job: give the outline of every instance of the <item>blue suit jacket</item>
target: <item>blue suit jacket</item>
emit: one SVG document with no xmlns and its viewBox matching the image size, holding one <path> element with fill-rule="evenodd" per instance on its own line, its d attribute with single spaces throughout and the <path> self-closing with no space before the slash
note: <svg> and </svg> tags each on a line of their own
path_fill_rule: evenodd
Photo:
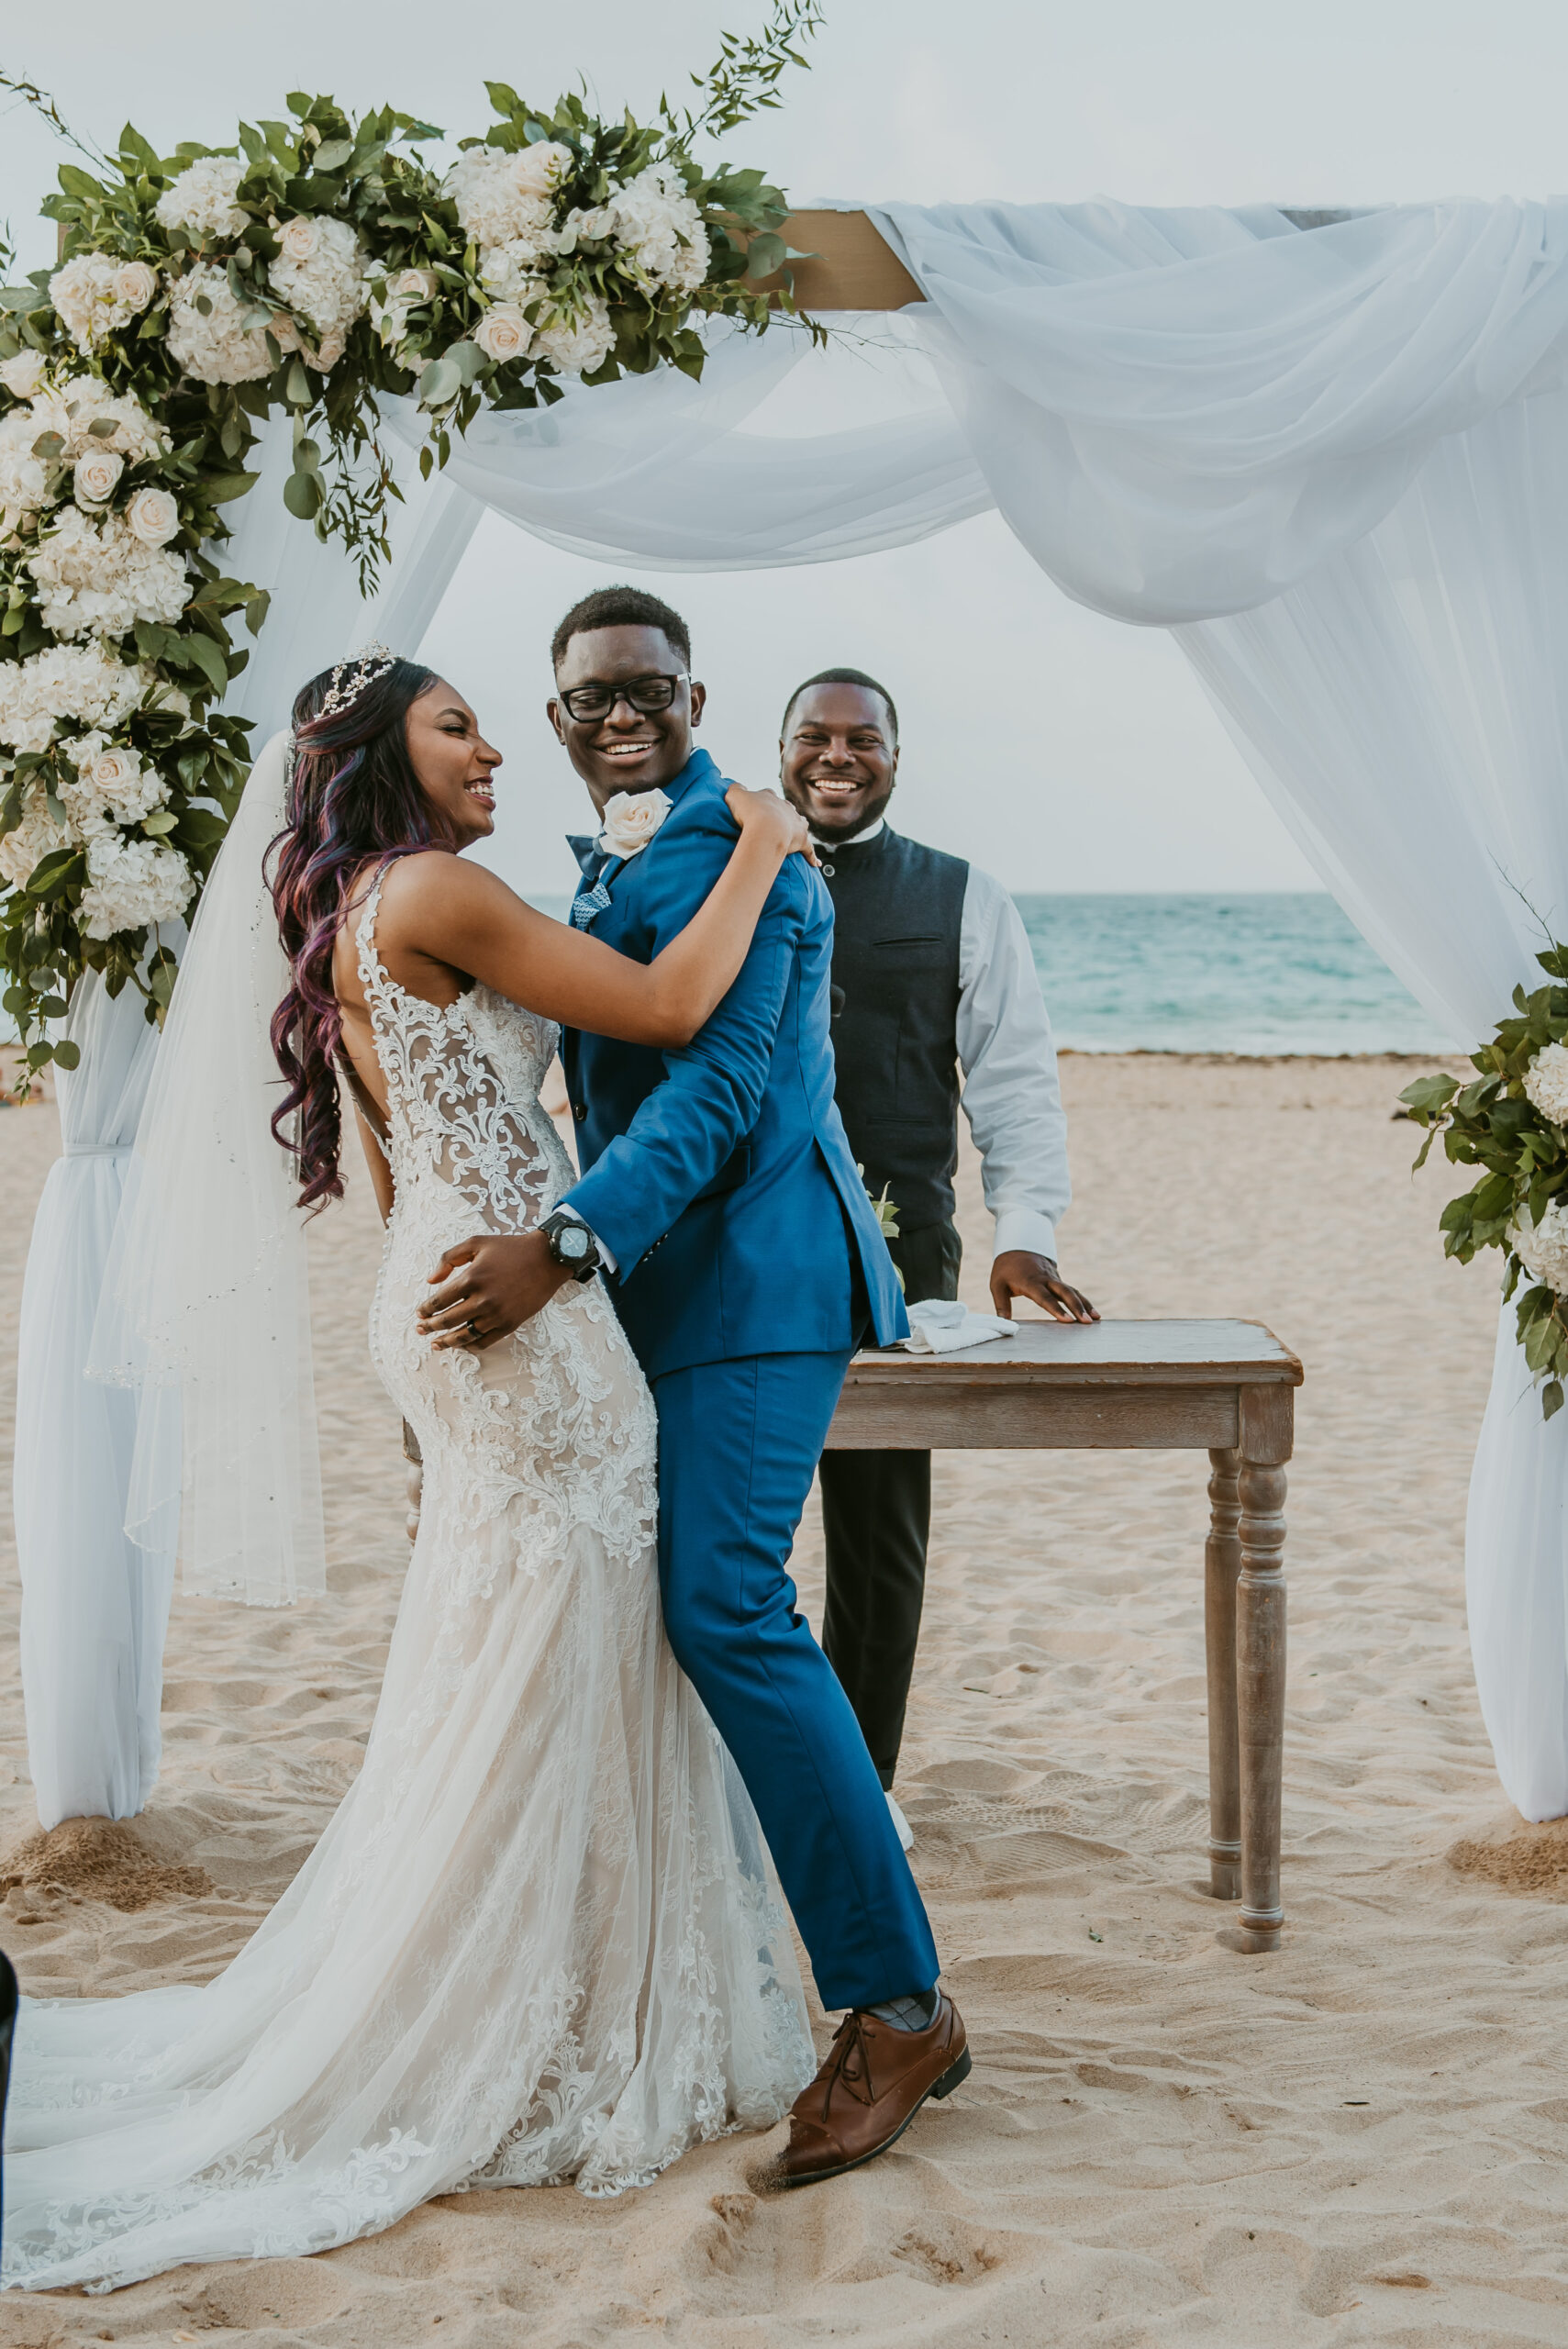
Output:
<svg viewBox="0 0 1568 2349">
<path fill-rule="evenodd" d="M 570 1030 L 562 1048 L 584 1174 L 565 1197 L 617 1257 L 616 1301 L 633 1346 L 650 1377 L 704 1363 L 769 1353 L 842 1351 L 854 1342 L 846 1235 L 859 1256 L 877 1342 L 908 1332 L 895 1275 L 836 1108 L 828 1004 L 833 910 L 821 877 L 798 857 L 787 858 L 771 892 L 740 976 L 691 1046 L 663 1052 Z M 739 834 L 723 799 L 727 785 L 706 752 L 696 751 L 666 792 L 675 805 L 647 848 L 604 874 L 612 900 L 592 925 L 595 937 L 646 963 L 688 923 L 718 878 Z"/>
</svg>

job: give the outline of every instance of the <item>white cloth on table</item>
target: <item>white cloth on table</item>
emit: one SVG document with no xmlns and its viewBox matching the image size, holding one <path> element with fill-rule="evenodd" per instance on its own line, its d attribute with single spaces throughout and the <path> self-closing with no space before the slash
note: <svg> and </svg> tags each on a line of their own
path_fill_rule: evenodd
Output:
<svg viewBox="0 0 1568 2349">
<path fill-rule="evenodd" d="M 1016 1336 L 1018 1323 L 996 1317 L 974 1313 L 958 1301 L 933 1299 L 913 1303 L 906 1308 L 911 1331 L 906 1339 L 894 1342 L 912 1353 L 945 1354 L 965 1350 L 996 1339 Z"/>
</svg>

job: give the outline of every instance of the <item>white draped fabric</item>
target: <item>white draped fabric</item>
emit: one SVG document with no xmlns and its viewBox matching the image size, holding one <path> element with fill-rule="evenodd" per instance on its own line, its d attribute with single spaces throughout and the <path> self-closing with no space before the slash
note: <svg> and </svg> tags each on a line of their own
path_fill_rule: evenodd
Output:
<svg viewBox="0 0 1568 2349">
<path fill-rule="evenodd" d="M 133 1397 L 83 1381 L 88 1345 L 158 1038 L 134 989 L 111 1001 L 95 974 L 79 988 L 66 1029 L 83 1053 L 78 1070 L 57 1077 L 62 1152 L 47 1177 L 30 1243 L 20 1315 L 13 1503 L 22 1586 L 20 1656 L 30 1767 L 41 1824 L 81 1814 L 129 1817 L 143 1808 L 158 1776 L 162 1645 L 172 1585 L 174 1547 L 141 1548 L 125 1533 L 126 1498 L 138 1426 Z"/>
<path fill-rule="evenodd" d="M 1536 934 L 1519 893 L 1560 926 L 1566 899 L 1561 685 L 1568 511 L 1568 205 L 1500 202 L 1390 208 L 1301 233 L 1282 212 L 982 206 L 873 210 L 928 298 L 895 318 L 847 319 L 828 354 L 791 329 L 756 341 L 718 330 L 701 384 L 670 373 L 571 395 L 551 409 L 483 417 L 415 528 L 404 515 L 389 608 L 359 616 L 347 563 L 284 518 L 271 477 L 252 492 L 234 566 L 273 590 L 274 609 L 243 706 L 272 725 L 295 683 L 359 636 L 380 631 L 408 652 L 483 507 L 572 551 L 675 571 L 819 562 L 915 540 L 994 504 L 1044 569 L 1078 600 L 1133 623 L 1172 627 L 1278 810 L 1351 918 L 1429 1008 L 1465 1040 L 1486 1031 L 1529 966 Z M 1468 1594 L 1482 1701 L 1507 1791 L 1532 1816 L 1568 1810 L 1563 1421 L 1542 1427 L 1506 1332 L 1472 1495 Z M 405 408 L 388 417 L 393 437 L 412 446 L 420 420 Z M 858 419 L 822 395 L 848 383 Z"/>
<path fill-rule="evenodd" d="M 67 1030 L 83 1048 L 79 1072 L 58 1076 L 63 1154 L 46 1181 L 29 1250 L 19 1336 L 14 1509 L 23 1596 L 21 1657 L 30 1766 L 42 1825 L 73 1815 L 132 1816 L 146 1806 L 158 1775 L 162 1649 L 184 1485 L 218 1502 L 217 1519 L 186 1552 L 185 1579 L 198 1588 L 221 1586 L 220 1559 L 244 1550 L 261 1501 L 255 1478 L 231 1482 L 229 1472 L 267 1448 L 269 1381 L 284 1381 L 275 1356 L 258 1364 L 245 1347 L 224 1348 L 246 1280 L 230 1254 L 187 1352 L 162 1348 L 162 1377 L 143 1385 L 148 1333 L 134 1347 L 123 1320 L 100 1320 L 92 1377 L 84 1375 L 106 1286 L 112 1299 L 124 1266 L 159 1275 L 163 1297 L 217 1260 L 222 1201 L 178 1181 L 195 1102 L 171 1097 L 172 1068 L 131 988 L 111 1002 L 95 974 L 76 991 Z M 477 518 L 468 500 L 446 485 L 406 482 L 396 558 L 379 604 L 364 606 L 352 567 L 285 514 L 280 490 L 292 461 L 288 429 L 275 423 L 261 451 L 262 475 L 236 516 L 228 570 L 271 585 L 275 608 L 228 705 L 274 723 L 305 677 L 383 626 L 417 643 L 439 603 Z M 295 1589 L 321 1586 L 320 1506 L 314 1441 L 295 1450 L 295 1501 L 271 1543 L 258 1539 L 245 1583 L 259 1600 L 284 1597 L 285 1565 Z M 212 1118 L 240 1065 L 239 1039 L 218 1028 L 217 982 L 197 972 L 171 1017 L 176 1026 L 201 1005 L 213 1050 L 201 1085 Z M 270 1275 L 298 1317 L 307 1309 L 302 1236 L 294 1229 Z M 283 1185 L 283 1161 L 263 1139 L 243 1155 L 260 1188 Z M 281 795 L 271 812 L 251 807 L 239 833 L 258 852 L 277 828 Z M 213 891 L 201 917 L 211 939 L 221 918 L 222 889 Z M 200 1453 L 182 1459 L 182 1398 Z M 142 1202 L 139 1217 L 119 1217 L 127 1187 Z M 236 1383 L 249 1372 L 248 1410 L 234 1409 Z M 306 1384 L 294 1425 L 308 1417 Z"/>
</svg>

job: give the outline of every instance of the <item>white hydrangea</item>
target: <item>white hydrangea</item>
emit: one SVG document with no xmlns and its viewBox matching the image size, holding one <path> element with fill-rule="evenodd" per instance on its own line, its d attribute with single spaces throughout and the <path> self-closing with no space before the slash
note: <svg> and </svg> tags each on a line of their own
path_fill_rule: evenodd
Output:
<svg viewBox="0 0 1568 2349">
<path fill-rule="evenodd" d="M 42 856 L 68 844 L 68 833 L 49 810 L 45 789 L 40 784 L 30 784 L 24 792 L 22 818 L 18 825 L 0 839 L 0 876 L 17 887 L 25 885 Z"/>
<path fill-rule="evenodd" d="M 40 612 L 45 625 L 56 637 L 123 637 L 139 619 L 171 626 L 180 619 L 190 592 L 183 559 L 139 538 L 123 513 L 110 512 L 96 518 L 73 506 L 61 510 L 54 526 L 25 565 L 40 588 Z"/>
<path fill-rule="evenodd" d="M 539 250 L 527 239 L 515 239 L 484 251 L 479 271 L 482 284 L 496 301 L 523 305 L 545 290 L 545 281 L 537 273 Z"/>
<path fill-rule="evenodd" d="M 698 206 L 687 192 L 680 173 L 670 164 L 655 164 L 634 178 L 614 197 L 615 239 L 645 283 L 679 293 L 692 293 L 704 283 L 710 262 L 710 243 Z"/>
<path fill-rule="evenodd" d="M 195 890 L 194 874 L 179 851 L 107 827 L 90 835 L 87 844 L 89 883 L 81 900 L 80 918 L 86 935 L 97 940 L 174 918 L 183 912 Z"/>
<path fill-rule="evenodd" d="M 562 374 L 582 374 L 594 372 L 613 349 L 614 332 L 606 302 L 598 295 L 588 295 L 574 309 L 543 313 L 536 328 L 533 349 L 535 357 L 546 359 Z"/>
<path fill-rule="evenodd" d="M 62 462 L 75 463 L 85 452 L 115 452 L 132 464 L 167 453 L 172 443 L 135 395 L 114 395 L 99 378 L 84 375 L 58 382 L 52 390 L 35 397 L 29 409 L 34 435 L 56 433 L 65 444 Z"/>
<path fill-rule="evenodd" d="M 157 289 L 157 276 L 145 262 L 126 262 L 110 255 L 95 251 L 73 256 L 50 280 L 50 295 L 55 310 L 81 351 L 87 351 L 127 325 L 150 304 Z"/>
<path fill-rule="evenodd" d="M 371 297 L 368 306 L 372 323 L 384 347 L 395 348 L 406 335 L 409 312 L 432 301 L 438 290 L 438 281 L 432 270 L 407 268 L 389 274 L 384 283 L 384 294 Z"/>
<path fill-rule="evenodd" d="M 572 253 L 579 242 L 606 242 L 614 237 L 617 222 L 617 213 L 614 202 L 590 208 L 574 207 L 569 211 L 553 240 L 553 250 L 563 254 Z"/>
<path fill-rule="evenodd" d="M 15 526 L 15 517 L 39 510 L 46 502 L 46 484 L 49 468 L 44 460 L 33 454 L 34 446 L 43 429 L 31 406 L 12 409 L 0 422 L 0 504 Z"/>
<path fill-rule="evenodd" d="M 171 297 L 167 345 L 172 357 L 189 377 L 208 384 L 235 384 L 264 377 L 272 372 L 274 362 L 269 353 L 263 327 L 245 328 L 242 323 L 250 307 L 235 300 L 224 267 L 202 261 L 174 283 Z M 286 315 L 275 314 L 272 321 L 272 333 L 283 351 L 297 347 L 297 337 Z M 208 306 L 205 313 L 197 305 L 205 300 Z"/>
<path fill-rule="evenodd" d="M 248 166 L 239 158 L 216 156 L 199 159 L 176 177 L 155 206 L 155 218 L 167 229 L 183 227 L 200 239 L 229 239 L 238 236 L 247 224 L 248 216 L 234 200 Z"/>
<path fill-rule="evenodd" d="M 535 259 L 546 249 L 553 228 L 557 191 L 574 165 L 571 150 L 557 142 L 541 141 L 513 153 L 484 145 L 465 150 L 447 176 L 441 191 L 453 202 L 465 232 L 481 248 L 495 248 L 518 241 L 527 242 Z"/>
<path fill-rule="evenodd" d="M 61 796 L 74 836 L 89 840 L 108 822 L 135 823 L 169 800 L 168 784 L 157 770 L 144 765 L 131 748 L 107 742 L 101 732 L 95 730 L 67 745 L 67 751 L 78 769 L 76 782 L 63 785 Z"/>
<path fill-rule="evenodd" d="M 1540 1223 L 1533 1224 L 1527 1210 L 1520 1210 L 1509 1232 L 1512 1247 L 1532 1276 L 1542 1282 L 1557 1295 L 1568 1297 L 1568 1204 L 1559 1198 L 1550 1203 Z"/>
<path fill-rule="evenodd" d="M 318 339 L 316 355 L 325 372 L 341 356 L 347 334 L 366 308 L 369 292 L 365 252 L 351 225 L 339 220 L 300 217 L 284 223 L 280 235 L 281 254 L 269 265 L 269 281 L 279 297 L 313 324 Z"/>
<path fill-rule="evenodd" d="M 157 680 L 143 665 L 123 663 L 100 639 L 83 645 L 53 645 L 20 662 L 0 664 L 0 743 L 17 751 L 41 751 L 50 747 L 56 720 L 71 720 L 83 727 L 110 729 L 137 707 Z"/>
<path fill-rule="evenodd" d="M 1531 1062 L 1523 1081 L 1526 1097 L 1548 1121 L 1560 1127 L 1568 1126 L 1568 1046 L 1552 1042 L 1540 1050 Z"/>
</svg>

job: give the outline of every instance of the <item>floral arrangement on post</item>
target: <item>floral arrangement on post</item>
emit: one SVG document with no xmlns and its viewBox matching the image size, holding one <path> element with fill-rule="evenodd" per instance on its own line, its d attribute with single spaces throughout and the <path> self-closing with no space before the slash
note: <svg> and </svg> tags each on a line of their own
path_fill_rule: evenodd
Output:
<svg viewBox="0 0 1568 2349">
<path fill-rule="evenodd" d="M 176 974 L 161 929 L 191 910 L 244 785 L 248 726 L 218 707 L 247 659 L 228 624 L 241 610 L 252 634 L 266 619 L 267 596 L 224 573 L 225 509 L 259 478 L 246 467 L 260 425 L 279 406 L 293 417 L 294 467 L 283 492 L 290 512 L 352 551 L 368 590 L 387 551 L 393 473 L 377 440 L 379 395 L 412 395 L 430 420 L 420 465 L 428 475 L 484 407 L 528 407 L 561 398 L 563 377 L 592 385 L 670 364 L 699 376 L 705 346 L 693 320 L 719 314 L 759 331 L 789 296 L 784 196 L 758 171 L 701 165 L 695 146 L 778 103 L 778 81 L 820 21 L 820 0 L 776 0 L 763 33 L 724 42 L 690 109 L 662 104 L 654 124 L 600 120 L 574 95 L 539 110 L 502 83 L 486 84 L 496 119 L 440 174 L 418 152 L 442 131 L 387 106 L 355 121 L 329 97 L 290 96 L 290 121 L 242 125 L 229 150 L 187 144 L 163 159 L 128 125 L 115 155 L 63 166 L 43 213 L 59 224 L 60 264 L 0 293 L 0 964 L 30 1074 L 50 1060 L 74 1066 L 75 1048 L 48 1033 L 84 967 L 101 969 L 112 994 L 133 983 L 160 1018 Z M 43 92 L 0 73 L 70 138 Z"/>
<path fill-rule="evenodd" d="M 1504 1298 L 1513 1298 L 1522 1274 L 1532 1281 L 1517 1304 L 1518 1339 L 1540 1391 L 1544 1419 L 1561 1409 L 1568 1370 L 1568 948 L 1556 941 L 1536 958 L 1551 983 L 1527 996 L 1521 985 L 1514 991 L 1515 1016 L 1499 1023 L 1495 1039 L 1471 1057 L 1478 1076 L 1466 1085 L 1446 1073 L 1416 1081 L 1398 1097 L 1427 1134 L 1415 1165 L 1423 1165 L 1440 1131 L 1449 1161 L 1486 1170 L 1472 1189 L 1448 1202 L 1440 1218 L 1446 1254 L 1467 1264 L 1485 1247 L 1505 1251 Z"/>
</svg>

